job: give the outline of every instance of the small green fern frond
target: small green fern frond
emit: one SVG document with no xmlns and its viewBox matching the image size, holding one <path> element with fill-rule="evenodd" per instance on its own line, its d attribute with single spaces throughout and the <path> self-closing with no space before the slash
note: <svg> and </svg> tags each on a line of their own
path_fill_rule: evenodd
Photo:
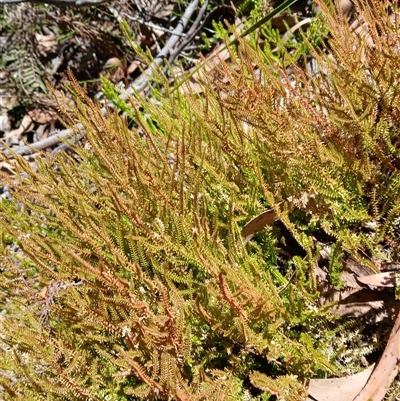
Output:
<svg viewBox="0 0 400 401">
<path fill-rule="evenodd" d="M 297 382 L 294 377 L 286 376 L 280 377 L 276 379 L 273 379 L 262 373 L 258 372 L 252 372 L 250 379 L 253 385 L 257 388 L 283 399 L 289 396 L 291 400 L 296 401 L 303 400 L 306 395 L 300 386 L 298 386 Z M 287 393 L 282 391 L 283 388 L 287 389 Z"/>
</svg>

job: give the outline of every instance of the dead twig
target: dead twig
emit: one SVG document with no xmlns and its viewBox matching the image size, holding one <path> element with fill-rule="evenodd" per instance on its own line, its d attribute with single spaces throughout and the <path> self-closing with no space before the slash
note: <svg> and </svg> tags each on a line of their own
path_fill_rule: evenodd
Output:
<svg viewBox="0 0 400 401">
<path fill-rule="evenodd" d="M 203 28 L 205 21 L 201 22 L 204 15 L 207 9 L 208 4 L 208 0 L 206 0 L 200 10 L 198 15 L 196 19 L 189 30 L 185 39 L 171 54 L 168 60 L 168 64 L 172 64 L 184 48 L 185 48 L 192 42 L 195 37 L 200 31 Z"/>
<path fill-rule="evenodd" d="M 51 4 L 61 6 L 65 5 L 66 6 L 75 6 L 92 5 L 96 4 L 97 5 L 106 2 L 110 0 L 0 0 L 0 4 L 15 4 L 19 3 L 26 2 L 34 4 Z"/>
<path fill-rule="evenodd" d="M 185 12 L 175 28 L 171 33 L 171 37 L 170 37 L 161 51 L 149 66 L 135 81 L 132 86 L 125 91 L 125 93 L 120 95 L 121 99 L 125 100 L 136 91 L 141 92 L 148 84 L 153 74 L 154 69 L 159 67 L 168 56 L 171 51 L 173 50 L 187 26 L 192 16 L 196 10 L 199 4 L 199 0 L 193 0 L 186 9 Z M 77 131 L 82 132 L 78 124 L 75 129 L 66 129 L 58 132 L 43 140 L 37 142 L 31 145 L 21 146 L 14 149 L 15 153 L 22 155 L 28 155 L 41 150 L 57 145 L 64 140 L 72 137 Z M 101 110 L 103 115 L 107 115 L 107 111 L 104 106 Z M 13 156 L 7 152 L 9 157 Z"/>
<path fill-rule="evenodd" d="M 16 4 L 21 3 L 44 4 L 53 4 L 59 6 L 85 6 L 89 5 L 105 3 L 110 0 L 0 0 L 0 4 Z"/>
<path fill-rule="evenodd" d="M 186 37 L 187 35 L 188 34 L 175 32 L 174 31 L 155 24 L 151 22 L 147 22 L 143 20 L 144 19 L 138 17 L 132 16 L 126 13 L 122 13 L 122 15 L 131 20 L 139 23 L 140 24 L 144 25 L 151 29 L 157 31 L 155 30 L 161 31 L 167 33 L 171 35 L 176 35 L 182 37 Z"/>
<path fill-rule="evenodd" d="M 179 35 L 176 34 L 182 34 L 189 22 L 191 17 L 197 8 L 199 4 L 199 0 L 193 0 L 188 6 L 179 22 L 170 37 L 161 51 L 152 62 L 149 66 L 139 77 L 130 88 L 127 89 L 125 94 L 122 94 L 120 97 L 125 100 L 136 91 L 141 92 L 148 84 L 149 80 L 153 74 L 153 71 L 162 64 L 169 54 L 172 51 L 179 40 Z"/>
</svg>

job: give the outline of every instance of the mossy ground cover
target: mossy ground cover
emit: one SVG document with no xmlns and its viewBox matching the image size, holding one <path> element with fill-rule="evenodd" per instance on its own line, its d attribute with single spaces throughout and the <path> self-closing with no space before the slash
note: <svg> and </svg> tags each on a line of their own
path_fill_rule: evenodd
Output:
<svg viewBox="0 0 400 401">
<path fill-rule="evenodd" d="M 300 54 L 282 46 L 280 57 L 272 50 L 237 36 L 237 44 L 228 47 L 229 57 L 208 74 L 196 73 L 197 85 L 179 75 L 172 83 L 161 68 L 154 69 L 148 98 L 137 92 L 122 99 L 117 109 L 101 109 L 70 73 L 69 89 L 75 105 L 59 101 L 59 112 L 65 125 L 84 138 L 55 154 L 39 154 L 34 168 L 21 156 L 12 152 L 15 175 L 2 174 L 12 197 L 0 203 L 3 247 L 1 285 L 3 309 L 0 382 L 6 399 L 59 400 L 264 400 L 269 399 L 302 400 L 307 396 L 306 380 L 361 371 L 386 340 L 385 334 L 371 333 L 364 324 L 330 314 L 330 305 L 322 305 L 321 273 L 337 291 L 350 284 L 339 274 L 348 256 L 378 272 L 376 261 L 395 264 L 398 245 L 398 171 L 399 57 L 393 41 L 398 29 L 392 18 L 398 9 L 357 3 L 363 33 L 358 35 L 342 15 L 320 2 L 323 14 L 317 22 L 327 35 L 300 35 L 304 49 Z M 242 233 L 257 216 L 267 220 L 249 236 Z M 117 96 L 119 92 L 108 83 L 108 96 Z M 319 69 L 308 71 L 310 59 Z M 10 247 L 16 243 L 21 251 L 16 254 Z M 372 348 L 368 334 L 378 343 Z"/>
</svg>

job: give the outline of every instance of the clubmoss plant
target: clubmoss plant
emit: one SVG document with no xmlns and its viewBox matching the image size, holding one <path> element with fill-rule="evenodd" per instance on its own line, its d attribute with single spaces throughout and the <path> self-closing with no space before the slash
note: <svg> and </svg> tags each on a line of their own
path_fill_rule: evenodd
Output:
<svg viewBox="0 0 400 401">
<path fill-rule="evenodd" d="M 2 301 L 0 379 L 5 399 L 46 400 L 218 400 L 265 399 L 273 395 L 282 400 L 302 400 L 306 397 L 305 378 L 339 374 L 342 350 L 331 350 L 325 341 L 335 336 L 335 321 L 326 308 L 319 308 L 313 269 L 321 251 L 315 237 L 323 232 L 336 243 L 335 256 L 348 252 L 358 256 L 360 250 L 375 255 L 398 217 L 399 161 L 398 131 L 399 111 L 399 54 L 392 39 L 398 34 L 385 2 L 356 3 L 371 40 L 352 32 L 348 23 L 321 3 L 330 37 L 323 48 L 309 47 L 318 65 L 318 73 L 309 74 L 294 61 L 291 74 L 273 60 L 267 65 L 265 55 L 239 38 L 237 50 L 231 50 L 231 63 L 222 63 L 202 81 L 201 95 L 187 83 L 173 88 L 158 70 L 153 77 L 166 84 L 147 101 L 138 94 L 126 103 L 138 126 L 128 127 L 126 118 L 109 109 L 106 117 L 71 76 L 71 87 L 76 107 L 59 106 L 66 126 L 82 125 L 86 140 L 55 156 L 43 155 L 37 158 L 38 171 L 15 153 L 15 177 L 4 176 L 12 188 L 13 200 L 0 203 L 4 243 L 0 284 Z M 298 244 L 284 255 L 275 227 L 269 227 L 245 245 L 240 232 L 248 221 L 269 207 L 273 209 L 280 224 Z M 19 261 L 9 249 L 10 242 L 17 243 L 22 252 Z M 337 274 L 337 260 L 330 267 Z"/>
</svg>

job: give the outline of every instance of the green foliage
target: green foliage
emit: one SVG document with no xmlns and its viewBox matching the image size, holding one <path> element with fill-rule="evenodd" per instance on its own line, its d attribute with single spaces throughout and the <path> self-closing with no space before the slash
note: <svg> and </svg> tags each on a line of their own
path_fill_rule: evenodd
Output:
<svg viewBox="0 0 400 401">
<path fill-rule="evenodd" d="M 241 37 L 246 37 L 257 29 L 270 21 L 277 15 L 284 11 L 289 10 L 290 6 L 297 2 L 297 0 L 285 0 L 266 15 L 259 19 L 248 28 L 245 32 L 241 34 Z M 256 8 L 256 14 L 259 9 L 261 4 L 261 2 L 257 1 L 255 2 Z M 236 39 L 234 42 L 237 43 Z"/>
<path fill-rule="evenodd" d="M 127 114 L 130 118 L 134 119 L 134 115 L 131 108 L 127 103 L 127 102 L 123 100 L 119 97 L 120 93 L 116 87 L 105 77 L 101 78 L 103 93 L 106 99 L 107 99 L 115 105 L 118 109 Z"/>
<path fill-rule="evenodd" d="M 22 40 L 22 31 L 26 31 L 34 30 L 34 22 L 27 18 L 27 15 L 23 15 L 23 10 L 15 7 L 8 6 L 4 6 L 0 12 L 0 24 L 3 36 L 2 49 L 0 56 L 0 69 L 6 68 L 10 71 L 18 71 L 13 76 L 18 85 L 22 87 L 24 92 L 23 95 L 28 96 L 35 92 L 46 92 L 46 86 L 44 82 L 48 77 L 46 71 L 43 71 L 43 66 L 38 56 L 33 57 L 30 53 L 32 44 L 31 40 Z M 30 17 L 30 11 L 29 6 L 24 10 Z"/>
<path fill-rule="evenodd" d="M 339 273 L 341 253 L 367 250 L 372 255 L 380 251 L 380 240 L 391 233 L 398 216 L 399 163 L 398 137 L 399 105 L 398 52 L 389 43 L 392 28 L 382 7 L 368 10 L 366 22 L 387 27 L 373 38 L 378 50 L 352 36 L 348 26 L 332 14 L 325 20 L 332 37 L 327 49 L 308 48 L 323 72 L 310 75 L 297 65 L 295 56 L 286 53 L 294 68 L 291 76 L 264 53 L 240 38 L 237 53 L 231 52 L 231 64 L 223 63 L 201 81 L 201 95 L 187 83 L 173 89 L 158 69 L 153 75 L 158 87 L 149 101 L 137 94 L 121 105 L 138 125 L 131 128 L 115 110 L 106 117 L 71 76 L 71 90 L 76 104 L 71 110 L 59 104 L 66 125 L 82 124 L 86 137 L 85 146 L 73 146 L 71 152 L 37 158 L 38 172 L 23 158 L 15 154 L 17 176 L 4 178 L 12 188 L 13 201 L 0 203 L 3 245 L 1 287 L 2 321 L 0 380 L 5 399 L 96 400 L 218 400 L 267 399 L 274 394 L 278 399 L 297 400 L 306 393 L 301 380 L 339 372 L 341 350 L 326 349 L 341 334 L 328 312 L 318 307 L 314 268 L 321 250 L 314 237 L 322 231 L 335 241 L 329 267 L 335 281 Z M 246 245 L 240 235 L 243 225 L 268 207 L 273 209 L 279 221 L 297 244 L 288 255 L 274 227 L 261 233 Z M 18 259 L 8 248 L 12 239 L 23 251 Z M 116 92 L 105 82 L 110 97 Z"/>
<path fill-rule="evenodd" d="M 330 278 L 333 284 L 338 287 L 342 287 L 343 283 L 340 279 L 340 274 L 342 270 L 342 260 L 345 254 L 341 250 L 341 243 L 337 242 L 331 246 L 329 258 L 329 272 Z"/>
</svg>

